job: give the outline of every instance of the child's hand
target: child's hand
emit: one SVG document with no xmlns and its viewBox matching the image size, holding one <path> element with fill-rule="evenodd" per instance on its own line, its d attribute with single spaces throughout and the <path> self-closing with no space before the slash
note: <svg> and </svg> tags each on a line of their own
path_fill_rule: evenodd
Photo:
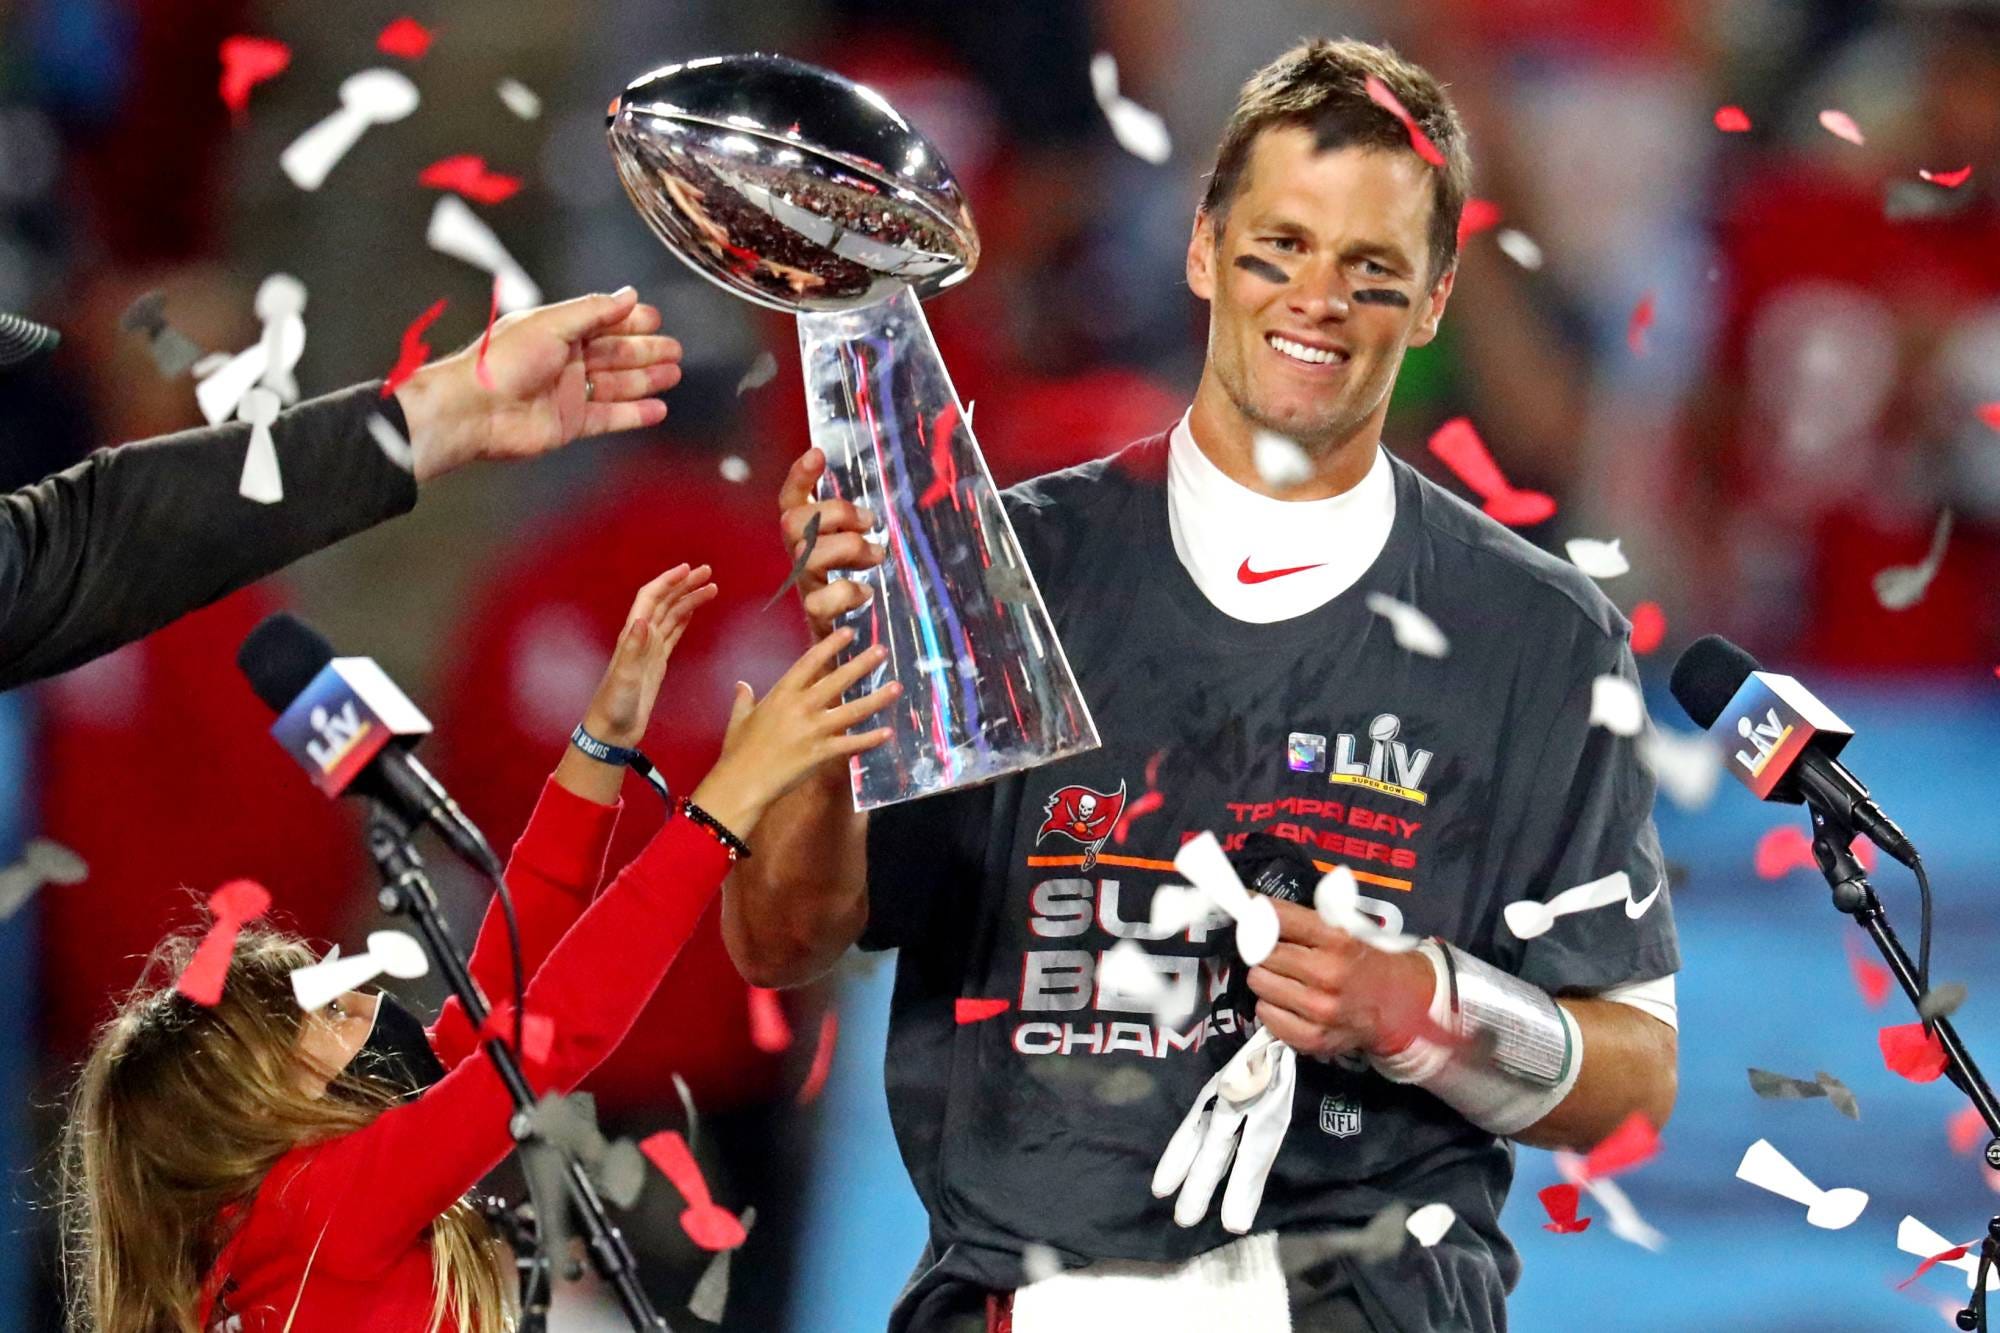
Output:
<svg viewBox="0 0 2000 1333">
<path fill-rule="evenodd" d="M 647 728 L 669 656 L 695 611 L 714 597 L 719 589 L 709 581 L 710 567 L 681 565 L 669 570 L 642 587 L 635 598 L 604 675 L 584 717 L 584 729 L 595 738 L 617 747 L 638 746 Z"/>
<path fill-rule="evenodd" d="M 886 726 L 851 735 L 846 731 L 899 699 L 902 686 L 892 681 L 853 703 L 841 704 L 842 694 L 881 664 L 887 652 L 879 644 L 830 672 L 827 665 L 853 639 L 853 630 L 843 626 L 813 645 L 773 686 L 762 701 L 755 701 L 751 687 L 739 681 L 720 759 L 690 798 L 740 837 L 746 837 L 769 804 L 796 785 L 808 772 L 829 759 L 853 755 L 881 745 L 893 732 Z"/>
</svg>

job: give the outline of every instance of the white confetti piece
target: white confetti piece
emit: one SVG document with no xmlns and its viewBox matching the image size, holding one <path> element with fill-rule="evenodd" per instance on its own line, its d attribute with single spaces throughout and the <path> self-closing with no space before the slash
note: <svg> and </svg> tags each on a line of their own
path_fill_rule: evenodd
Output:
<svg viewBox="0 0 2000 1333">
<path fill-rule="evenodd" d="M 1700 810 L 1712 800 L 1723 771 L 1722 752 L 1705 733 L 1689 733 L 1650 726 L 1641 737 L 1638 748 L 1639 757 L 1654 773 L 1660 791 L 1683 810 Z"/>
<path fill-rule="evenodd" d="M 275 392 L 255 385 L 245 393 L 238 410 L 238 416 L 252 426 L 244 463 L 239 480 L 239 495 L 261 504 L 272 504 L 282 501 L 284 495 L 280 466 L 270 428 L 283 407 Z"/>
<path fill-rule="evenodd" d="M 688 1310 L 695 1318 L 713 1324 L 720 1324 L 724 1318 L 730 1281 L 732 1249 L 722 1249 L 711 1260 L 689 1297 Z M 754 1206 L 745 1208 L 738 1219 L 746 1233 L 755 1225 L 757 1215 Z"/>
<path fill-rule="evenodd" d="M 510 111 L 523 120 L 532 120 L 540 117 L 542 106 L 540 97 L 519 80 L 509 77 L 500 79 L 496 87 L 497 94 Z"/>
<path fill-rule="evenodd" d="M 0 870 L 0 921 L 6 921 L 44 884 L 70 885 L 85 882 L 90 872 L 82 858 L 53 840 L 37 838 L 28 844 L 17 862 Z"/>
<path fill-rule="evenodd" d="M 1517 939 L 1531 939 L 1546 933 L 1558 918 L 1573 913 L 1597 909 L 1611 903 L 1630 900 L 1630 880 L 1626 872 L 1619 871 L 1562 891 L 1547 901 L 1524 899 L 1508 904 L 1503 910 L 1503 921 Z"/>
<path fill-rule="evenodd" d="M 1205 831 L 1181 846 L 1175 858 L 1175 869 L 1237 923 L 1236 940 L 1239 953 L 1252 967 L 1262 963 L 1277 942 L 1278 927 L 1275 910 L 1267 898 L 1249 893 L 1212 832 Z"/>
<path fill-rule="evenodd" d="M 392 423 L 379 413 L 371 413 L 366 424 L 371 436 L 391 462 L 405 471 L 414 472 L 413 448 Z"/>
<path fill-rule="evenodd" d="M 1151 165 L 1161 165 L 1171 157 L 1171 137 L 1162 118 L 1119 92 L 1116 59 L 1109 52 L 1100 52 L 1093 56 L 1090 66 L 1090 78 L 1095 98 L 1121 148 Z"/>
<path fill-rule="evenodd" d="M 1565 550 L 1571 562 L 1592 578 L 1602 580 L 1621 576 L 1629 572 L 1630 566 L 1620 547 L 1620 540 L 1600 541 L 1592 539 L 1578 538 L 1565 542 Z"/>
<path fill-rule="evenodd" d="M 296 138 L 280 155 L 280 166 L 299 189 L 310 191 L 318 189 L 330 172 L 371 126 L 401 120 L 416 110 L 420 100 L 416 86 L 408 77 L 393 69 L 375 68 L 351 74 L 340 86 L 341 107 Z"/>
<path fill-rule="evenodd" d="M 759 353 L 737 382 L 735 393 L 739 396 L 768 384 L 777 375 L 778 363 L 774 354 L 767 350 Z"/>
<path fill-rule="evenodd" d="M 1826 131 L 1846 141 L 1856 145 L 1865 145 L 1865 139 L 1862 132 L 1852 118 L 1845 112 L 1835 109 L 1821 110 L 1818 116 L 1818 122 Z"/>
<path fill-rule="evenodd" d="M 541 290 L 507 251 L 497 237 L 458 195 L 445 193 L 433 208 L 426 235 L 427 244 L 433 249 L 481 269 L 497 278 L 498 309 L 503 313 L 532 307 L 542 302 Z"/>
<path fill-rule="evenodd" d="M 261 342 L 232 356 L 219 353 L 204 359 L 195 366 L 197 404 L 210 426 L 219 425 L 236 415 L 245 395 L 263 377 L 266 353 Z M 216 357 L 223 357 L 218 365 Z"/>
<path fill-rule="evenodd" d="M 732 483 L 744 483 L 752 476 L 749 463 L 740 456 L 732 454 L 724 457 L 719 463 L 719 472 L 723 479 Z"/>
<path fill-rule="evenodd" d="M 1581 1155 L 1560 1151 L 1554 1154 L 1555 1166 L 1565 1181 L 1579 1186 L 1596 1201 L 1612 1234 L 1630 1243 L 1656 1253 L 1666 1246 L 1666 1236 L 1645 1221 L 1615 1180 L 1590 1178 L 1584 1170 L 1585 1158 Z"/>
<path fill-rule="evenodd" d="M 1806 1221 L 1821 1229 L 1838 1230 L 1851 1225 L 1866 1207 L 1869 1196 L 1861 1190 L 1843 1187 L 1829 1190 L 1820 1188 L 1766 1140 L 1759 1139 L 1748 1148 L 1736 1171 L 1737 1178 L 1807 1207 Z"/>
<path fill-rule="evenodd" d="M 1149 923 L 1157 938 L 1164 938 L 1185 931 L 1208 914 L 1209 905 L 1207 897 L 1191 886 L 1169 884 L 1156 887 L 1149 909 Z"/>
<path fill-rule="evenodd" d="M 1314 906 L 1317 913 L 1327 924 L 1383 952 L 1395 953 L 1408 952 L 1418 948 L 1422 941 L 1418 938 L 1385 928 L 1359 909 L 1359 885 L 1350 867 L 1339 865 L 1322 877 L 1314 892 Z"/>
<path fill-rule="evenodd" d="M 294 373 L 304 351 L 306 336 L 303 314 L 307 300 L 306 288 L 297 278 L 285 273 L 275 273 L 268 276 L 259 287 L 254 303 L 255 313 L 264 327 L 260 345 L 265 365 L 257 383 L 277 394 L 286 405 L 298 402 L 299 390 Z"/>
<path fill-rule="evenodd" d="M 1940 515 L 1935 526 L 1931 545 L 1923 561 L 1913 566 L 1893 566 L 1880 571 L 1873 577 L 1872 586 L 1878 603 L 1886 609 L 1894 611 L 1906 610 L 1922 600 L 1941 566 L 1954 521 L 1953 511 L 1947 508 Z"/>
<path fill-rule="evenodd" d="M 356 989 L 383 974 L 406 980 L 426 975 L 430 963 L 419 941 L 399 930 L 382 930 L 369 933 L 365 952 L 345 957 L 333 957 L 295 969 L 289 976 L 298 1007 L 307 1012 L 316 1011 L 348 991 Z"/>
<path fill-rule="evenodd" d="M 1958 1247 L 1959 1242 L 1951 1241 L 1913 1216 L 1905 1215 L 1898 1227 L 1897 1244 L 1899 1250 L 1925 1259 Z M 1939 1264 L 1962 1270 L 1966 1275 L 1968 1289 L 1976 1288 L 1979 1246 L 1975 1243 L 1967 1254 L 1957 1259 L 1939 1260 Z M 1986 1288 L 1989 1292 L 2000 1290 L 2000 1268 L 1989 1271 Z"/>
<path fill-rule="evenodd" d="M 204 354 L 189 367 L 190 374 L 197 380 L 201 380 L 217 373 L 234 359 L 234 354 L 222 351 Z M 224 412 L 224 418 L 230 413 Z M 229 410 L 233 412 L 233 404 Z"/>
<path fill-rule="evenodd" d="M 1024 1286 L 1060 1275 L 1064 1271 L 1055 1250 L 1044 1244 L 1032 1242 L 1023 1247 L 1021 1259 Z"/>
<path fill-rule="evenodd" d="M 1637 686 L 1621 676 L 1603 674 L 1592 681 L 1590 724 L 1604 728 L 1615 735 L 1628 737 L 1640 734 L 1646 723 L 1643 698 Z"/>
<path fill-rule="evenodd" d="M 692 1096 L 691 1090 L 683 1077 L 677 1071 L 669 1074 L 682 1108 L 686 1122 L 686 1130 L 684 1137 L 691 1153 L 697 1150 L 699 1137 L 699 1119 L 696 1105 Z"/>
<path fill-rule="evenodd" d="M 1169 1026 L 1193 1011 L 1195 998 L 1192 988 L 1174 986 L 1151 956 L 1136 940 L 1121 940 L 1104 954 L 1096 974 L 1099 1002 L 1103 1007 L 1123 1011 L 1138 1009 L 1150 1010 L 1161 1025 Z"/>
<path fill-rule="evenodd" d="M 1495 233 L 1495 241 L 1498 248 L 1519 266 L 1527 271 L 1540 271 L 1544 262 L 1543 252 L 1537 243 L 1523 232 L 1512 228 L 1502 228 Z"/>
<path fill-rule="evenodd" d="M 1450 647 L 1446 636 L 1430 618 L 1418 609 L 1379 592 L 1370 592 L 1366 599 L 1367 609 L 1389 620 L 1396 643 L 1407 651 L 1434 658 L 1443 658 Z"/>
<path fill-rule="evenodd" d="M 1424 1248 L 1434 1247 L 1449 1230 L 1456 1220 L 1456 1214 L 1450 1205 L 1442 1202 L 1435 1202 L 1423 1206 L 1414 1211 L 1405 1222 L 1405 1226 L 1410 1235 Z"/>
<path fill-rule="evenodd" d="M 1268 485 L 1280 488 L 1294 486 L 1311 478 L 1314 466 L 1303 448 L 1294 441 L 1274 432 L 1259 430 L 1253 435 L 1253 465 L 1261 479 Z"/>
</svg>

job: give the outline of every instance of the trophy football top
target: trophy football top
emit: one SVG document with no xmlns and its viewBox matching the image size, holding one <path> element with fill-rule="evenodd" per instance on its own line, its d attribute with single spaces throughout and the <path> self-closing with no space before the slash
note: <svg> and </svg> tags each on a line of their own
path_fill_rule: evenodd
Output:
<svg viewBox="0 0 2000 1333">
<path fill-rule="evenodd" d="M 657 69 L 632 82 L 610 108 L 607 134 L 621 180 L 641 215 L 667 246 L 704 277 L 759 305 L 794 312 L 852 310 L 884 300 L 905 284 L 924 298 L 964 280 L 977 264 L 979 241 L 963 194 L 938 150 L 873 90 L 828 71 L 784 56 L 757 53 L 699 59 Z"/>
</svg>

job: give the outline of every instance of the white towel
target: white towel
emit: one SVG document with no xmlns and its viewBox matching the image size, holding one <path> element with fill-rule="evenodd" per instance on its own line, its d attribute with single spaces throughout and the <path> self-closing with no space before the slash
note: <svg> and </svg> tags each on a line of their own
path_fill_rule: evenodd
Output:
<svg viewBox="0 0 2000 1333">
<path fill-rule="evenodd" d="M 1285 1280 L 1279 1262 L 1276 1232 L 1249 1236 L 1186 1261 L 1174 1263 L 1108 1260 L 1037 1281 L 1016 1291 L 1013 1306 L 1014 1333 L 1088 1333 L 1117 1328 L 1139 1328 L 1154 1333 L 1288 1333 L 1292 1328 Z"/>
</svg>

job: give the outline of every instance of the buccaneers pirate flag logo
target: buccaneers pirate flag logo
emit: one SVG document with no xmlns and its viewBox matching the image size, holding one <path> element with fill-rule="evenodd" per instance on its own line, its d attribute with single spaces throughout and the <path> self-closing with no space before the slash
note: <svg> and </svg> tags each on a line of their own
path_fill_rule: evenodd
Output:
<svg viewBox="0 0 2000 1333">
<path fill-rule="evenodd" d="M 1088 871 L 1093 867 L 1102 846 L 1116 825 L 1126 801 L 1126 788 L 1122 779 L 1116 794 L 1106 794 L 1081 785 L 1063 786 L 1050 796 L 1045 806 L 1045 819 L 1039 829 L 1035 840 L 1038 846 L 1049 834 L 1061 834 L 1085 846 L 1082 870 Z"/>
</svg>

